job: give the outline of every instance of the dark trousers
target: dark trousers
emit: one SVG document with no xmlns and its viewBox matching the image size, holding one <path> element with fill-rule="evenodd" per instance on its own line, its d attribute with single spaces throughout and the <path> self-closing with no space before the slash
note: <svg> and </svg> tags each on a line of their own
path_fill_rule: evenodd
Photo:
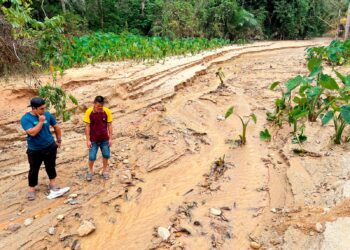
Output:
<svg viewBox="0 0 350 250">
<path fill-rule="evenodd" d="M 57 174 L 56 173 L 56 168 L 55 170 L 56 163 L 57 147 L 56 143 L 52 144 L 46 148 L 41 150 L 27 150 L 28 160 L 30 165 L 30 169 L 28 174 L 28 178 L 29 186 L 31 187 L 35 187 L 38 183 L 38 178 L 40 167 L 43 161 L 44 161 L 46 171 L 48 176 L 50 180 L 56 178 Z"/>
</svg>

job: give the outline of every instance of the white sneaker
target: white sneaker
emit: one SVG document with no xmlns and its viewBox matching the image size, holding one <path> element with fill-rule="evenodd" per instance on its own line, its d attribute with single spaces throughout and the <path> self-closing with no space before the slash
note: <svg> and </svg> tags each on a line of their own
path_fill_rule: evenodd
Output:
<svg viewBox="0 0 350 250">
<path fill-rule="evenodd" d="M 46 197 L 49 199 L 53 199 L 61 196 L 70 190 L 70 187 L 63 187 L 65 188 L 60 188 L 60 189 L 56 191 L 50 190 L 50 192 L 48 196 Z"/>
</svg>

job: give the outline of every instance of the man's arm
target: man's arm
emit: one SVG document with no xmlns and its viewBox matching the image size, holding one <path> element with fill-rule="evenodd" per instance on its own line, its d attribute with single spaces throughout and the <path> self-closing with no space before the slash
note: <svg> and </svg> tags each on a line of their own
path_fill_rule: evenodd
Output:
<svg viewBox="0 0 350 250">
<path fill-rule="evenodd" d="M 40 116 L 39 117 L 39 121 L 37 125 L 30 129 L 26 130 L 26 133 L 30 135 L 31 136 L 36 136 L 41 130 L 46 119 L 46 117 L 42 115 Z"/>
<path fill-rule="evenodd" d="M 59 125 L 57 124 L 53 126 L 56 137 L 56 143 L 58 146 L 59 148 L 60 146 L 62 141 L 61 138 L 61 129 Z"/>
<path fill-rule="evenodd" d="M 109 146 L 113 146 L 112 145 L 113 129 L 112 124 L 110 121 L 107 126 L 108 126 L 109 140 Z"/>
<path fill-rule="evenodd" d="M 91 148 L 90 133 L 90 124 L 88 123 L 86 123 L 85 130 L 86 137 L 87 143 L 87 147 L 90 148 Z"/>
</svg>

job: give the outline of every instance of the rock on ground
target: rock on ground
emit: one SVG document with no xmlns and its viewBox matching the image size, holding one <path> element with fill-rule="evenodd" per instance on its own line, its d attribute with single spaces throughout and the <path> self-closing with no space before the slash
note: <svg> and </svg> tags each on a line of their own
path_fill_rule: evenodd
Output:
<svg viewBox="0 0 350 250">
<path fill-rule="evenodd" d="M 336 221 L 332 222 L 327 222 L 325 227 L 326 227 L 324 234 L 324 238 L 325 238 L 321 249 L 324 250 L 349 250 L 350 248 L 350 218 L 346 217 L 342 218 L 338 218 Z"/>
<path fill-rule="evenodd" d="M 78 229 L 78 233 L 80 237 L 85 236 L 91 233 L 96 229 L 95 225 L 91 222 L 86 220 L 85 219 Z"/>
</svg>

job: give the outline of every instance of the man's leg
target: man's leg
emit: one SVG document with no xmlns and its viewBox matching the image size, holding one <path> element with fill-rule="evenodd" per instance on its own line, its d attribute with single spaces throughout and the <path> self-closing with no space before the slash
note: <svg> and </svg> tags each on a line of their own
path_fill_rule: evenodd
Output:
<svg viewBox="0 0 350 250">
<path fill-rule="evenodd" d="M 108 161 L 110 157 L 110 150 L 108 140 L 104 141 L 100 145 L 103 158 L 103 166 L 102 175 L 105 180 L 109 179 L 109 172 Z"/>
<path fill-rule="evenodd" d="M 90 181 L 92 180 L 92 178 L 94 171 L 94 161 L 95 163 L 98 147 L 98 146 L 96 142 L 92 142 L 92 145 L 90 149 L 89 150 L 89 163 L 88 161 L 89 169 L 87 175 L 87 180 Z"/>
<path fill-rule="evenodd" d="M 28 174 L 28 180 L 29 190 L 27 191 L 34 193 L 35 191 L 35 187 L 38 183 L 38 176 L 41 164 L 43 160 L 40 152 L 35 152 L 28 150 L 27 152 L 28 160 L 30 167 Z"/>
<path fill-rule="evenodd" d="M 50 181 L 50 188 L 55 188 L 56 186 L 56 180 L 55 180 L 57 175 L 55 167 L 56 167 L 57 148 L 56 144 L 52 144 L 49 149 L 45 150 L 44 159 L 45 168 Z"/>
</svg>

